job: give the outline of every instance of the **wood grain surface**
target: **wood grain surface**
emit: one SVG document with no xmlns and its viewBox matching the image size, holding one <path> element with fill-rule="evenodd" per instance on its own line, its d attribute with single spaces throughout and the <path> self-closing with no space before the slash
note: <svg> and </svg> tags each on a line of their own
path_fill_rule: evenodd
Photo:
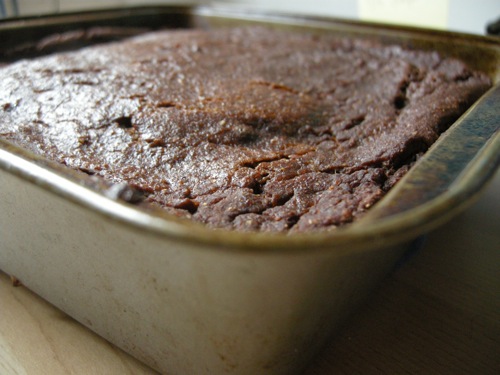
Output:
<svg viewBox="0 0 500 375">
<path fill-rule="evenodd" d="M 458 217 L 438 230 L 428 235 L 424 247 L 387 278 L 363 306 L 348 321 L 306 371 L 306 375 L 373 374 L 409 374 L 500 375 L 500 173 L 479 201 Z M 81 374 L 155 374 L 155 372 L 99 337 L 22 286 L 13 286 L 10 277 L 0 272 L 0 374 L 50 374 L 54 375 Z"/>
</svg>

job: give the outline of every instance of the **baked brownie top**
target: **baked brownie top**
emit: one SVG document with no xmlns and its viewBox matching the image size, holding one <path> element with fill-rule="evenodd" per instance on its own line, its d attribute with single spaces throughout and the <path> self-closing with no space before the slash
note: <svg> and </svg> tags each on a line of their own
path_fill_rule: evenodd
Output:
<svg viewBox="0 0 500 375">
<path fill-rule="evenodd" d="M 30 150 L 83 172 L 102 177 L 113 183 L 125 183 L 144 194 L 144 204 L 161 206 L 174 214 L 221 228 L 270 231 L 303 231 L 334 228 L 357 219 L 393 186 L 415 161 L 491 84 L 488 76 L 470 70 L 460 61 L 440 57 L 437 53 L 406 50 L 397 46 L 385 46 L 373 42 L 259 28 L 215 29 L 153 32 L 125 40 L 13 63 L 0 69 L 0 136 Z"/>
</svg>

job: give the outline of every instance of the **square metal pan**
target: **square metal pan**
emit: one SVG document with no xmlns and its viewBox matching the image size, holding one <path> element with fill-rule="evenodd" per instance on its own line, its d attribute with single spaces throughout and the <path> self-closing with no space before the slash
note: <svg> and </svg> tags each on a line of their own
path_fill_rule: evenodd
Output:
<svg viewBox="0 0 500 375">
<path fill-rule="evenodd" d="M 409 47 L 438 50 L 442 54 L 460 57 L 473 67 L 489 74 L 496 85 L 447 131 L 395 188 L 362 220 L 333 232 L 296 235 L 251 234 L 208 229 L 196 223 L 178 220 L 160 212 L 146 212 L 109 194 L 109 186 L 88 179 L 0 140 L 0 269 L 18 278 L 28 287 L 88 327 L 161 372 L 171 374 L 299 374 L 347 315 L 411 247 L 412 242 L 454 215 L 474 200 L 493 175 L 500 162 L 500 42 L 494 38 L 311 17 L 270 14 L 205 7 L 142 7 L 0 21 L 0 59 L 7 61 L 50 52 L 39 48 L 38 41 L 51 34 L 96 26 L 115 26 L 161 28 L 184 27 L 215 27 L 246 24 L 262 24 L 274 27 L 377 39 L 385 43 L 396 43 Z M 74 48 L 88 42 L 76 39 L 66 48 Z"/>
</svg>

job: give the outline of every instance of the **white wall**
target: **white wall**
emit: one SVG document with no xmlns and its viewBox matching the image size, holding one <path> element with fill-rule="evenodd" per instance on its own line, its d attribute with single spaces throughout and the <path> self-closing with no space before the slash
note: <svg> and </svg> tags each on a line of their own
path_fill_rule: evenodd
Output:
<svg viewBox="0 0 500 375">
<path fill-rule="evenodd" d="M 500 0 L 215 0 L 112 0 L 0 0 L 0 4 L 8 16 L 12 15 L 16 4 L 20 14 L 25 15 L 62 11 L 74 11 L 107 7 L 126 6 L 132 4 L 159 4 L 184 3 L 191 4 L 195 3 L 233 5 L 242 6 L 250 8 L 286 12 L 329 16 L 356 19 L 407 24 L 433 28 L 438 28 L 464 32 L 484 34 L 486 25 L 500 17 Z"/>
<path fill-rule="evenodd" d="M 297 12 L 338 17 L 404 24 L 472 33 L 484 34 L 487 24 L 500 18 L 500 0 L 224 0 L 218 3 L 233 3 L 262 9 Z"/>
</svg>

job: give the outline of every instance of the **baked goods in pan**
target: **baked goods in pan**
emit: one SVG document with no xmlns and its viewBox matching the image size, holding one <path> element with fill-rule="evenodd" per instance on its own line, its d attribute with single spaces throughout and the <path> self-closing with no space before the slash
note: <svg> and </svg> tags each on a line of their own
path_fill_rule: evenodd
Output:
<svg viewBox="0 0 500 375">
<path fill-rule="evenodd" d="M 152 32 L 121 41 L 16 62 L 0 68 L 0 136 L 69 167 L 117 183 L 124 183 L 143 194 L 142 204 L 162 207 L 175 215 L 192 219 L 214 227 L 240 230 L 291 231 L 328 230 L 355 220 L 378 201 L 400 179 L 416 160 L 492 83 L 486 75 L 472 71 L 461 61 L 441 57 L 435 52 L 413 51 L 368 41 L 272 30 L 267 28 L 229 28 L 213 30 L 176 30 Z"/>
</svg>

